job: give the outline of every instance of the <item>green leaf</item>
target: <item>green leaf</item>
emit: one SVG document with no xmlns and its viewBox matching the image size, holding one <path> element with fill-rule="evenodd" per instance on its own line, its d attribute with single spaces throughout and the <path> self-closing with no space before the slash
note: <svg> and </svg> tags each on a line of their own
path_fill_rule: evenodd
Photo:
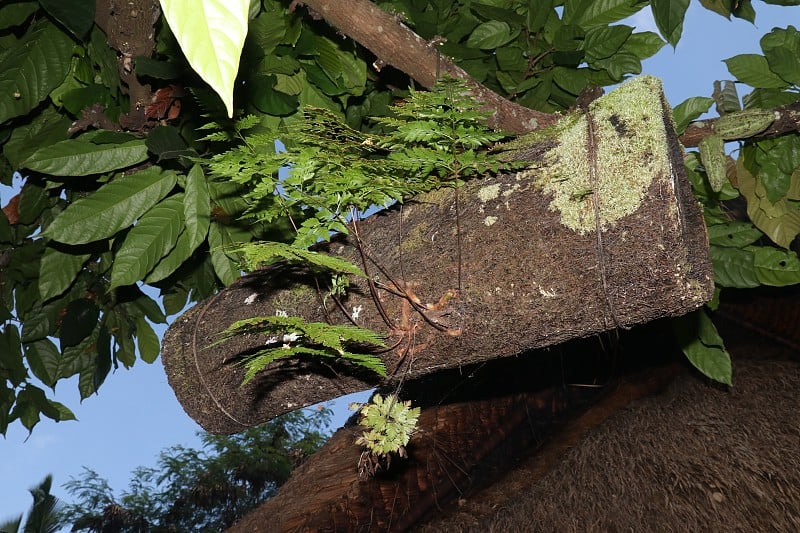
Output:
<svg viewBox="0 0 800 533">
<path fill-rule="evenodd" d="M 163 13 L 185 56 L 192 67 L 214 90 L 224 102 L 229 117 L 233 117 L 233 91 L 241 54 L 248 28 L 248 19 L 250 0 L 160 0 Z"/>
<path fill-rule="evenodd" d="M 226 287 L 239 278 L 239 267 L 238 262 L 233 259 L 225 252 L 225 248 L 233 244 L 233 241 L 225 228 L 219 224 L 214 223 L 209 226 L 208 239 L 209 243 L 212 263 L 216 274 Z"/>
<path fill-rule="evenodd" d="M 718 285 L 726 287 L 747 288 L 753 288 L 759 286 L 760 282 L 756 274 L 754 264 L 754 255 L 752 251 L 735 248 L 727 248 L 712 246 L 709 250 L 710 257 L 713 265 L 715 281 Z"/>
<path fill-rule="evenodd" d="M 46 247 L 40 264 L 39 283 L 39 293 L 43 302 L 61 294 L 69 288 L 91 254 L 77 254 L 65 253 L 51 247 Z"/>
<path fill-rule="evenodd" d="M 623 49 L 609 58 L 591 61 L 590 65 L 592 68 L 605 70 L 614 82 L 620 82 L 626 74 L 637 74 L 641 73 L 642 68 L 640 59 L 632 53 Z"/>
<path fill-rule="evenodd" d="M 800 98 L 800 94 L 789 91 L 785 91 L 774 89 L 766 89 L 756 88 L 749 94 L 743 97 L 743 104 L 745 109 L 770 109 L 796 102 Z"/>
<path fill-rule="evenodd" d="M 624 49 L 635 54 L 638 58 L 643 59 L 649 58 L 658 52 L 666 43 L 655 32 L 639 32 L 631 35 L 623 45 Z"/>
<path fill-rule="evenodd" d="M 732 368 L 730 356 L 726 350 L 724 344 L 713 323 L 702 309 L 683 317 L 675 319 L 673 326 L 684 353 L 692 364 L 701 372 L 708 377 L 723 384 L 732 385 Z"/>
<path fill-rule="evenodd" d="M 673 116 L 676 126 L 676 131 L 679 135 L 683 133 L 690 122 L 708 111 L 715 100 L 709 97 L 691 97 L 675 107 L 673 110 Z"/>
<path fill-rule="evenodd" d="M 19 223 L 26 224 L 31 224 L 37 221 L 44 210 L 49 204 L 47 191 L 42 187 L 37 186 L 33 182 L 27 181 L 22 189 L 18 209 L 19 219 Z"/>
<path fill-rule="evenodd" d="M 0 331 L 0 359 L 0 369 L 5 378 L 15 387 L 22 383 L 28 377 L 28 373 L 23 363 L 21 348 L 21 339 L 17 327 L 11 323 L 3 327 Z"/>
<path fill-rule="evenodd" d="M 61 84 L 69 71 L 73 45 L 71 38 L 52 24 L 43 19 L 36 23 L 25 35 L 0 55 L 0 125 L 11 118 L 27 113 L 45 99 L 51 91 Z"/>
<path fill-rule="evenodd" d="M 48 399 L 48 401 L 50 408 L 41 412 L 53 420 L 57 421 L 62 421 L 77 420 L 77 419 L 73 412 L 62 403 Z"/>
<path fill-rule="evenodd" d="M 720 15 L 728 19 L 730 19 L 732 3 L 730 0 L 700 0 L 701 5 L 707 9 Z"/>
<path fill-rule="evenodd" d="M 188 174 L 186 181 L 186 187 L 184 207 L 184 215 L 189 248 L 193 250 L 205 241 L 210 222 L 210 199 L 208 186 L 206 178 L 200 165 L 195 165 Z"/>
<path fill-rule="evenodd" d="M 59 368 L 61 355 L 55 344 L 49 339 L 41 339 L 25 345 L 25 351 L 26 359 L 34 375 L 49 387 L 54 388 L 59 376 Z"/>
<path fill-rule="evenodd" d="M 787 87 L 789 84 L 769 68 L 769 65 L 765 57 L 757 54 L 741 54 L 724 60 L 731 74 L 733 75 L 740 81 L 755 88 L 769 88 L 778 89 Z"/>
<path fill-rule="evenodd" d="M 681 37 L 685 15 L 689 5 L 689 0 L 651 0 L 651 9 L 657 26 L 662 36 L 674 47 L 676 46 Z"/>
<path fill-rule="evenodd" d="M 61 323 L 60 334 L 61 348 L 77 345 L 93 332 L 100 316 L 100 309 L 93 301 L 83 298 L 71 301 L 67 306 Z"/>
<path fill-rule="evenodd" d="M 179 236 L 175 246 L 166 256 L 161 259 L 145 279 L 145 283 L 152 284 L 158 282 L 169 276 L 177 270 L 185 261 L 189 259 L 194 251 L 190 246 L 190 240 L 188 236 L 187 231 L 183 231 Z"/>
<path fill-rule="evenodd" d="M 116 256 L 112 270 L 110 289 L 125 285 L 130 285 L 144 278 L 169 251 L 174 247 L 183 228 L 183 194 L 176 194 L 162 201 L 141 216 L 137 223 L 126 236 L 124 241 Z"/>
<path fill-rule="evenodd" d="M 583 48 L 586 53 L 586 57 L 592 59 L 603 59 L 612 56 L 619 50 L 632 34 L 633 28 L 629 26 L 621 25 L 613 26 L 599 26 L 591 29 L 586 32 Z"/>
<path fill-rule="evenodd" d="M 144 361 L 149 364 L 153 363 L 157 359 L 160 352 L 160 343 L 158 337 L 146 319 L 141 318 L 136 321 L 136 333 L 140 357 Z"/>
<path fill-rule="evenodd" d="M 564 24 L 576 24 L 586 28 L 598 25 L 605 25 L 625 18 L 641 10 L 644 5 L 636 0 L 565 0 L 564 5 L 563 20 Z"/>
<path fill-rule="evenodd" d="M 47 310 L 37 303 L 26 313 L 23 318 L 22 341 L 26 343 L 35 341 L 44 338 L 50 334 L 52 324 Z"/>
<path fill-rule="evenodd" d="M 83 244 L 112 236 L 120 230 L 128 227 L 140 216 L 167 195 L 176 184 L 176 175 L 170 171 L 164 172 L 161 168 L 154 166 L 130 175 L 117 177 L 86 198 L 78 200 L 61 213 L 45 231 L 45 236 L 57 241 L 68 244 Z"/>
<path fill-rule="evenodd" d="M 511 41 L 519 32 L 513 31 L 507 23 L 495 20 L 491 20 L 483 23 L 476 27 L 467 40 L 466 45 L 471 48 L 490 49 L 497 48 Z"/>
<path fill-rule="evenodd" d="M 734 221 L 724 224 L 717 224 L 708 226 L 708 232 L 709 244 L 715 246 L 741 248 L 753 243 L 763 237 L 763 233 L 752 225 L 751 223 Z"/>
<path fill-rule="evenodd" d="M 585 69 L 577 69 L 558 66 L 553 69 L 553 81 L 561 88 L 573 95 L 578 95 L 588 83 L 585 74 Z"/>
<path fill-rule="evenodd" d="M 760 43 L 770 69 L 784 80 L 795 85 L 800 85 L 800 33 L 793 26 L 789 26 L 785 29 L 775 28 L 761 39 Z"/>
<path fill-rule="evenodd" d="M 67 138 L 67 131 L 72 121 L 67 116 L 57 113 L 52 107 L 48 107 L 40 114 L 34 118 L 30 124 L 21 125 L 13 129 L 10 137 L 3 148 L 3 152 L 13 167 L 20 168 L 22 161 L 28 157 L 40 147 L 54 144 Z"/>
<path fill-rule="evenodd" d="M 149 133 L 145 141 L 148 151 L 156 155 L 159 162 L 165 159 L 174 159 L 182 156 L 197 157 L 196 151 L 188 147 L 186 143 L 176 128 L 172 126 L 158 126 Z"/>
<path fill-rule="evenodd" d="M 754 254 L 754 263 L 755 271 L 759 281 L 765 285 L 780 287 L 800 283 L 800 260 L 795 252 L 769 247 L 755 247 L 748 247 Z"/>
<path fill-rule="evenodd" d="M 39 6 L 37 1 L 25 1 L 21 2 L 6 3 L 0 7 L 0 29 L 5 29 L 20 25 L 24 22 L 34 13 L 38 10 Z M 6 432 L 0 432 L 4 434 Z"/>
<path fill-rule="evenodd" d="M 741 106 L 735 83 L 727 80 L 723 81 L 718 80 L 714 82 L 714 89 L 712 95 L 716 103 L 716 110 L 720 115 L 724 115 L 728 113 L 734 113 L 741 110 Z"/>
<path fill-rule="evenodd" d="M 39 0 L 40 5 L 55 19 L 71 32 L 79 39 L 83 39 L 91 28 L 94 22 L 95 12 L 95 2 L 88 0 Z"/>
<path fill-rule="evenodd" d="M 45 146 L 39 149 L 20 164 L 26 168 L 53 176 L 83 176 L 103 173 L 132 166 L 147 160 L 147 148 L 143 139 L 136 139 L 130 136 L 133 140 L 119 144 L 95 144 L 91 142 L 87 142 L 81 138 L 65 140 L 50 146 Z"/>
<path fill-rule="evenodd" d="M 299 104 L 297 96 L 292 95 L 276 90 L 277 79 L 275 75 L 257 76 L 248 81 L 247 92 L 249 99 L 258 110 L 274 116 L 287 116 L 293 114 L 297 111 Z M 329 85 L 331 92 L 337 94 L 342 92 L 334 84 L 330 83 L 327 77 L 323 77 Z"/>
</svg>

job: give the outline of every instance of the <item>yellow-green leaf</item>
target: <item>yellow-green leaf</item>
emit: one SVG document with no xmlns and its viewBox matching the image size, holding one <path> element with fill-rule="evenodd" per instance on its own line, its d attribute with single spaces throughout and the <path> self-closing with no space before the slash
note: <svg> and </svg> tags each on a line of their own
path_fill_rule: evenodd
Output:
<svg viewBox="0 0 800 533">
<path fill-rule="evenodd" d="M 233 91 L 241 54 L 248 28 L 248 19 L 250 0 L 160 0 L 163 13 L 190 65 L 217 93 L 225 104 L 229 117 L 233 117 Z"/>
</svg>

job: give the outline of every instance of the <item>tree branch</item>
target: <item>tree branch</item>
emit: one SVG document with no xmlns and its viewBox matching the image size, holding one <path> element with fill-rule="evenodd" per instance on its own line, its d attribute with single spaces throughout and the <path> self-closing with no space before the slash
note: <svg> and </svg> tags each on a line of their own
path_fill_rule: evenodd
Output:
<svg viewBox="0 0 800 533">
<path fill-rule="evenodd" d="M 494 112 L 489 121 L 490 126 L 514 133 L 524 133 L 550 125 L 558 119 L 559 115 L 539 112 L 509 101 L 481 84 L 439 52 L 434 43 L 426 41 L 401 22 L 399 18 L 381 9 L 368 0 L 304 0 L 293 4 L 304 4 L 341 32 L 368 49 L 378 57 L 377 68 L 384 64 L 391 65 L 407 74 L 425 87 L 430 88 L 443 73 L 466 81 L 474 97 L 486 104 L 486 109 Z"/>
<path fill-rule="evenodd" d="M 795 102 L 775 109 L 776 116 L 776 120 L 763 132 L 754 137 L 756 139 L 774 138 L 785 134 L 800 131 L 800 102 Z M 684 133 L 678 138 L 684 147 L 696 147 L 704 137 L 714 134 L 714 125 L 717 119 L 710 119 L 693 122 L 689 125 Z M 744 140 L 751 140 L 754 138 L 749 138 Z"/>
</svg>

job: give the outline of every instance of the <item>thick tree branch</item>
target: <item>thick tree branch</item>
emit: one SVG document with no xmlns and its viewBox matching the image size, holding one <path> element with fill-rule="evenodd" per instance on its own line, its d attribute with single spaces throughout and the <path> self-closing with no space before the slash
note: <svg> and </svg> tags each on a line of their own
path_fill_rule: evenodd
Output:
<svg viewBox="0 0 800 533">
<path fill-rule="evenodd" d="M 552 124 L 558 119 L 558 115 L 539 112 L 509 101 L 476 81 L 466 72 L 440 53 L 434 44 L 425 40 L 402 23 L 398 17 L 384 11 L 368 0 L 305 0 L 299 2 L 311 9 L 340 31 L 374 53 L 382 63 L 391 65 L 410 76 L 423 86 L 430 88 L 439 76 L 446 74 L 465 80 L 476 98 L 486 104 L 486 108 L 494 112 L 488 123 L 493 127 L 515 133 L 524 133 Z"/>
</svg>

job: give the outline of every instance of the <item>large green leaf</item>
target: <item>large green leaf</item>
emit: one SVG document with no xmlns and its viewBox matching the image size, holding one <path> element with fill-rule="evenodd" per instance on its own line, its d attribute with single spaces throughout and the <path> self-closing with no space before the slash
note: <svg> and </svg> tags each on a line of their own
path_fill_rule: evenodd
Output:
<svg viewBox="0 0 800 533">
<path fill-rule="evenodd" d="M 603 25 L 623 19 L 639 11 L 645 5 L 635 0 L 567 0 L 564 4 L 563 20 L 565 24 L 576 24 L 586 28 L 598 25 Z"/>
<path fill-rule="evenodd" d="M 763 51 L 771 70 L 787 82 L 796 85 L 800 85 L 800 32 L 792 26 L 785 29 L 776 28 L 762 38 L 760 42 Z"/>
<path fill-rule="evenodd" d="M 183 228 L 183 194 L 176 194 L 164 200 L 145 213 L 127 235 L 121 247 L 117 253 L 111 275 L 111 288 L 132 284 L 143 279 L 168 252 L 174 247 Z"/>
<path fill-rule="evenodd" d="M 715 100 L 709 97 L 691 97 L 675 107 L 673 110 L 673 116 L 676 131 L 679 135 L 683 133 L 690 122 L 708 111 Z"/>
<path fill-rule="evenodd" d="M 614 26 L 600 26 L 590 29 L 586 34 L 583 49 L 585 50 L 587 58 L 596 59 L 603 59 L 611 56 L 619 50 L 632 34 L 633 28 L 629 26 L 621 25 Z"/>
<path fill-rule="evenodd" d="M 54 387 L 58 378 L 59 367 L 59 363 L 61 355 L 55 344 L 49 339 L 41 339 L 25 346 L 25 357 L 34 375 L 50 388 Z"/>
<path fill-rule="evenodd" d="M 732 385 L 732 367 L 730 357 L 713 323 L 702 309 L 674 320 L 674 327 L 676 335 L 684 353 L 692 364 L 700 371 L 708 377 L 724 384 Z"/>
<path fill-rule="evenodd" d="M 777 286 L 785 286 L 800 283 L 800 260 L 795 252 L 768 247 L 750 247 L 754 254 L 754 263 L 755 271 L 759 281 L 764 285 Z"/>
<path fill-rule="evenodd" d="M 186 181 L 186 187 L 184 207 L 184 215 L 189 248 L 193 250 L 206 239 L 210 222 L 210 197 L 206 178 L 200 165 L 195 165 L 188 174 Z"/>
<path fill-rule="evenodd" d="M 233 91 L 241 54 L 248 28 L 248 19 L 250 0 L 160 0 L 163 13 L 183 52 L 193 69 L 214 89 L 224 102 L 229 117 L 233 117 Z"/>
<path fill-rule="evenodd" d="M 52 107 L 48 107 L 28 124 L 18 126 L 14 128 L 9 139 L 3 147 L 3 152 L 13 167 L 20 168 L 23 161 L 41 147 L 50 145 L 66 139 L 68 135 L 67 131 L 72 121 L 66 116 L 57 112 Z"/>
<path fill-rule="evenodd" d="M 763 237 L 763 233 L 754 227 L 751 223 L 736 221 L 726 223 L 710 225 L 708 231 L 709 244 L 717 246 L 739 248 L 746 246 L 753 243 Z"/>
<path fill-rule="evenodd" d="M 37 1 L 12 2 L 14 3 L 5 2 L 0 8 L 0 29 L 5 29 L 20 25 L 34 13 L 38 10 L 39 6 Z"/>
<path fill-rule="evenodd" d="M 118 177 L 94 192 L 91 196 L 77 201 L 60 214 L 44 232 L 45 236 L 57 241 L 68 244 L 83 244 L 110 237 L 120 230 L 128 227 L 145 212 L 167 195 L 176 183 L 175 173 L 154 166 L 134 174 Z"/>
<path fill-rule="evenodd" d="M 84 298 L 80 298 L 70 302 L 67 306 L 61 323 L 60 334 L 61 347 L 63 349 L 68 346 L 75 346 L 88 336 L 95 328 L 100 315 L 100 310 L 96 304 L 91 300 Z"/>
<path fill-rule="evenodd" d="M 166 256 L 161 259 L 150 273 L 146 276 L 145 283 L 152 284 L 162 280 L 173 273 L 192 255 L 194 248 L 191 248 L 187 231 L 183 231 L 179 236 L 175 246 Z"/>
<path fill-rule="evenodd" d="M 147 363 L 152 363 L 157 359 L 160 352 L 160 342 L 157 335 L 146 319 L 140 318 L 136 320 L 136 336 L 137 336 L 140 358 Z"/>
<path fill-rule="evenodd" d="M 4 381 L 7 380 L 15 387 L 24 381 L 29 376 L 22 359 L 21 344 L 21 339 L 16 326 L 12 324 L 9 324 L 0 329 L 0 354 L 4 354 L 0 361 L 0 370 L 4 377 Z"/>
<path fill-rule="evenodd" d="M 231 284 L 239 278 L 239 263 L 226 253 L 226 248 L 230 247 L 235 243 L 226 229 L 220 224 L 215 223 L 210 225 L 208 235 L 209 245 L 211 249 L 211 260 L 216 274 L 223 283 L 227 286 Z"/>
<path fill-rule="evenodd" d="M 78 138 L 65 140 L 52 145 L 43 147 L 37 150 L 22 163 L 22 167 L 53 176 L 84 176 L 94 174 L 100 174 L 132 166 L 147 160 L 147 148 L 143 139 L 135 139 L 119 144 L 110 143 L 106 144 L 97 144 Z"/>
<path fill-rule="evenodd" d="M 497 48 L 509 42 L 517 35 L 518 31 L 513 31 L 506 22 L 492 20 L 483 23 L 476 27 L 468 39 L 466 45 L 471 48 L 492 49 Z"/>
<path fill-rule="evenodd" d="M 728 19 L 730 19 L 732 4 L 731 0 L 700 0 L 701 5 L 707 9 L 720 15 Z"/>
<path fill-rule="evenodd" d="M 754 254 L 749 250 L 744 250 L 736 248 L 727 248 L 712 246 L 709 251 L 714 271 L 715 281 L 718 285 L 726 287 L 745 288 L 753 288 L 761 285 L 755 272 L 754 261 Z"/>
<path fill-rule="evenodd" d="M 44 253 L 40 264 L 39 283 L 40 298 L 44 301 L 61 294 L 69 288 L 82 268 L 83 264 L 88 260 L 90 254 L 70 254 L 48 247 Z"/>
<path fill-rule="evenodd" d="M 40 5 L 55 19 L 80 39 L 84 38 L 94 23 L 95 9 L 96 2 L 92 0 L 39 0 Z"/>
<path fill-rule="evenodd" d="M 73 43 L 69 36 L 44 19 L 38 22 L 11 48 L 0 55 L 0 125 L 13 117 L 25 114 L 35 107 L 46 98 L 51 91 L 62 83 L 70 69 Z"/>
<path fill-rule="evenodd" d="M 633 33 L 627 40 L 623 46 L 624 49 L 634 54 L 641 59 L 645 59 L 650 57 L 657 53 L 666 43 L 655 32 L 641 32 L 637 33 Z"/>
<path fill-rule="evenodd" d="M 689 5 L 689 0 L 651 0 L 651 9 L 657 26 L 663 37 L 675 47 L 680 38 L 682 33 L 684 17 Z"/>
<path fill-rule="evenodd" d="M 740 81 L 755 88 L 775 88 L 775 89 L 787 87 L 789 84 L 774 72 L 770 68 L 766 58 L 757 54 L 742 54 L 724 60 L 730 72 Z"/>
</svg>

